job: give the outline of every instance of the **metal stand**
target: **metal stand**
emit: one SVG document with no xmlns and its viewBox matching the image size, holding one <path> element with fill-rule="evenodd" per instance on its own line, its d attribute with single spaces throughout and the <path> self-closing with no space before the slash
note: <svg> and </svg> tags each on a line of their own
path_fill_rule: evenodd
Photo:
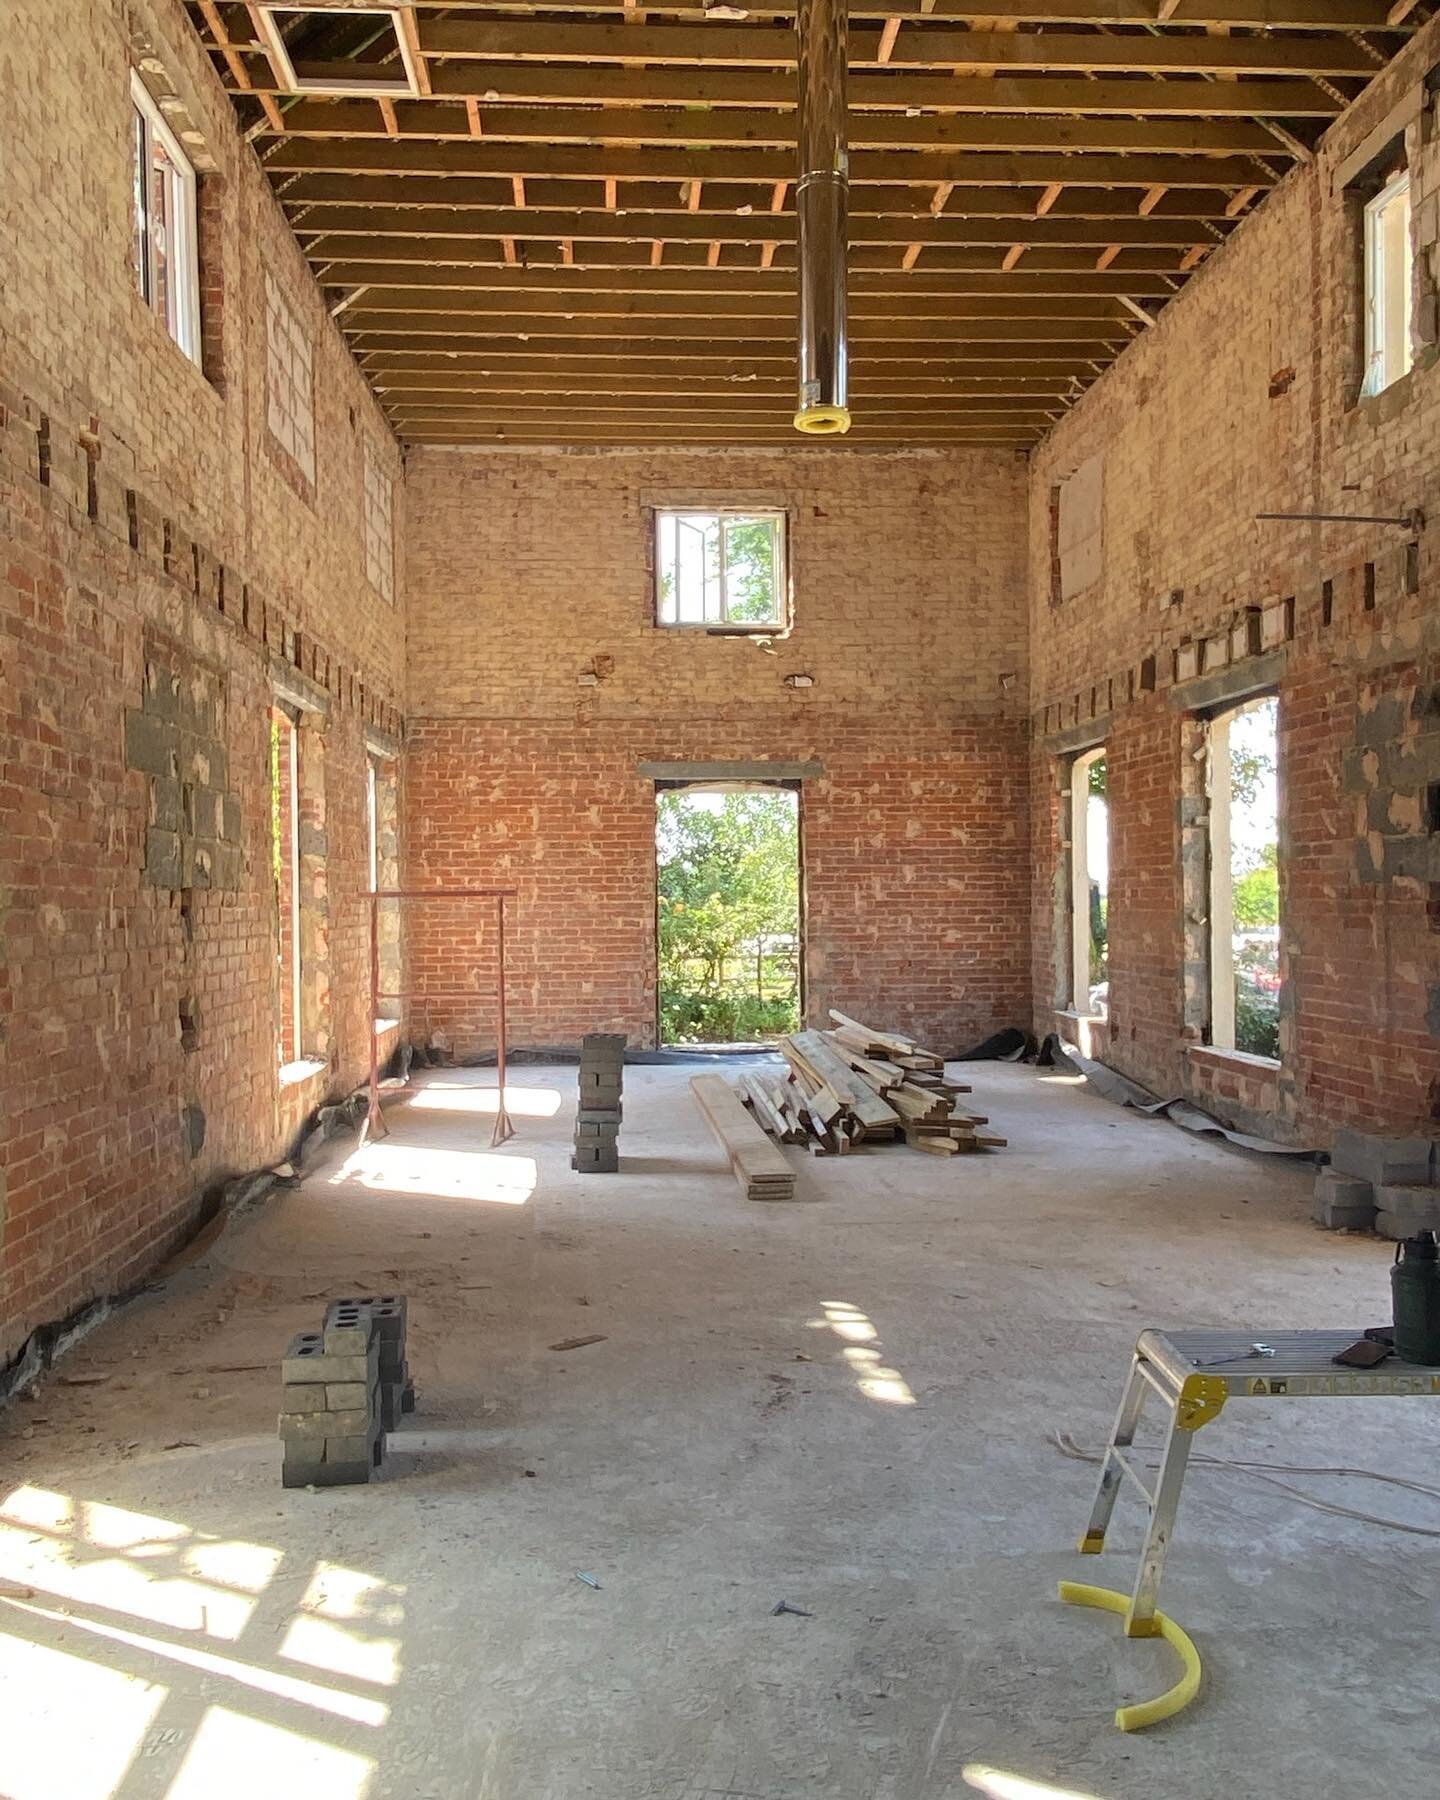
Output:
<svg viewBox="0 0 1440 1800">
<path fill-rule="evenodd" d="M 507 1005 L 506 986 L 506 901 L 515 897 L 515 891 L 481 888 L 408 889 L 373 889 L 368 895 L 370 922 L 370 1061 L 367 1115 L 360 1140 L 388 1135 L 380 1102 L 378 1032 L 377 1021 L 380 999 L 448 1000 L 473 1002 L 477 997 L 474 991 L 439 993 L 427 990 L 380 992 L 378 905 L 383 899 L 399 902 L 472 900 L 486 898 L 495 899 L 497 943 L 496 960 L 497 1066 L 498 1089 L 497 1114 L 490 1146 L 497 1147 L 515 1134 L 506 1106 Z"/>
<path fill-rule="evenodd" d="M 1147 1530 L 1123 1629 L 1133 1638 L 1160 1635 L 1157 1601 L 1194 1433 L 1219 1415 L 1228 1399 L 1440 1395 L 1440 1371 L 1391 1359 L 1371 1370 L 1335 1366 L 1333 1356 L 1360 1338 L 1360 1330 L 1249 1332 L 1198 1330 L 1170 1334 L 1148 1329 L 1140 1335 L 1104 1457 L 1087 1527 L 1078 1547 L 1085 1554 L 1101 1553 L 1122 1480 L 1127 1477 L 1145 1497 L 1148 1510 Z M 1149 1394 L 1154 1394 L 1168 1414 L 1159 1465 L 1151 1486 L 1150 1471 L 1139 1464 L 1132 1445 Z"/>
</svg>

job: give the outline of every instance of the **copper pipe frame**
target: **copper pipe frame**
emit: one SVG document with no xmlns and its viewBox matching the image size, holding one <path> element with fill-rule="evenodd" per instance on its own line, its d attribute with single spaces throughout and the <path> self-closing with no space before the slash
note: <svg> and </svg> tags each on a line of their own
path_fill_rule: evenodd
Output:
<svg viewBox="0 0 1440 1800">
<path fill-rule="evenodd" d="M 414 889 L 372 889 L 368 894 L 370 929 L 370 1057 L 367 1115 L 360 1142 L 389 1135 L 380 1102 L 377 1014 L 381 997 L 378 928 L 379 901 L 447 901 L 492 898 L 496 901 L 497 952 L 496 979 L 498 1106 L 491 1147 L 498 1147 L 516 1134 L 505 1104 L 507 1037 L 505 901 L 516 897 L 516 891 L 490 888 L 448 888 Z M 474 993 L 442 994 L 418 990 L 386 992 L 384 997 L 398 999 L 474 998 Z"/>
</svg>

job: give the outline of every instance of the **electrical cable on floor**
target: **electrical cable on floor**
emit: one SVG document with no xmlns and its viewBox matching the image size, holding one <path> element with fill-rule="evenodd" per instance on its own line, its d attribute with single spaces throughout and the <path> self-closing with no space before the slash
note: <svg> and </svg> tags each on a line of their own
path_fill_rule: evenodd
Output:
<svg viewBox="0 0 1440 1800">
<path fill-rule="evenodd" d="M 1363 1478 L 1407 1490 L 1440 1500 L 1440 1488 L 1372 1470 L 1345 1466 L 1328 1467 L 1259 1462 L 1192 1454 L 1189 1459 L 1190 1466 L 1203 1465 L 1252 1475 L 1256 1479 L 1283 1492 L 1299 1502 L 1318 1511 L 1417 1536 L 1440 1540 L 1440 1530 L 1382 1517 L 1325 1500 L 1275 1478 L 1276 1473 Z M 1088 1450 L 1077 1443 L 1071 1434 L 1055 1430 L 1050 1439 L 1063 1454 L 1072 1459 L 1099 1465 L 1105 1452 Z M 1152 1473 L 1159 1464 L 1151 1464 Z"/>
</svg>

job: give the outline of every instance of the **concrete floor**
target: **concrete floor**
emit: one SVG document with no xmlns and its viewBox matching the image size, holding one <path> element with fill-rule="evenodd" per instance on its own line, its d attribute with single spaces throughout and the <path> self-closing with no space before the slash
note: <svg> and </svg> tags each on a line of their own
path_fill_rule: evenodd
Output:
<svg viewBox="0 0 1440 1800">
<path fill-rule="evenodd" d="M 1359 1800 L 1434 1791 L 1437 1565 L 1432 1542 L 1313 1512 L 1232 1472 L 1193 1470 L 1163 1596 L 1206 1656 L 1205 1690 L 1178 1721 L 1127 1738 L 1110 1721 L 1115 1704 L 1168 1687 L 1176 1664 L 1162 1643 L 1125 1641 L 1114 1619 L 1057 1605 L 1060 1575 L 1128 1585 L 1140 1517 L 1124 1498 L 1106 1559 L 1074 1554 L 1093 1476 L 1047 1442 L 1056 1426 L 1102 1441 L 1135 1332 L 1149 1322 L 1271 1327 L 1384 1319 L 1389 1246 L 1319 1233 L 1306 1220 L 1308 1173 L 1121 1112 L 1063 1078 L 1005 1065 L 973 1068 L 976 1102 L 1011 1139 L 1006 1152 L 944 1161 L 892 1146 L 824 1162 L 801 1157 L 798 1202 L 768 1209 L 742 1202 L 674 1067 L 629 1071 L 621 1176 L 577 1178 L 567 1168 L 572 1070 L 520 1070 L 515 1142 L 488 1152 L 493 1074 L 444 1072 L 391 1114 L 395 1133 L 346 1172 L 350 1147 L 229 1231 L 204 1259 L 110 1321 L 0 1421 L 0 1789 L 11 1800 L 155 1796 L 554 1800 L 1049 1800 L 1072 1793 L 1107 1800 Z M 405 1291 L 420 1404 L 375 1486 L 313 1493 L 278 1486 L 277 1356 L 333 1294 Z M 1317 1464 L 1346 1462 L 1434 1480 L 1438 1417 L 1420 1401 L 1236 1404 L 1202 1435 L 1200 1451 Z M 1361 1507 L 1440 1527 L 1440 1505 L 1370 1484 L 1311 1476 L 1299 1485 Z M 605 1341 L 567 1353 L 548 1346 L 593 1332 Z M 814 1616 L 771 1616 L 782 1598 Z"/>
</svg>

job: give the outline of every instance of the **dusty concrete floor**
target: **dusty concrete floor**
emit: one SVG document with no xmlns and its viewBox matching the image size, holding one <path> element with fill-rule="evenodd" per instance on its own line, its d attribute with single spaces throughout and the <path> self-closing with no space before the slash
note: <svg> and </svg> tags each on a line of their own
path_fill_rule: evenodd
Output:
<svg viewBox="0 0 1440 1800">
<path fill-rule="evenodd" d="M 1229 1472 L 1192 1471 L 1164 1596 L 1207 1657 L 1203 1696 L 1179 1721 L 1127 1738 L 1110 1723 L 1114 1704 L 1167 1687 L 1175 1665 L 1163 1644 L 1126 1642 L 1113 1619 L 1055 1603 L 1059 1575 L 1128 1583 L 1139 1515 L 1125 1499 L 1103 1563 L 1073 1553 L 1093 1476 L 1046 1441 L 1056 1426 L 1102 1440 L 1135 1331 L 1148 1322 L 1266 1326 L 1369 1322 L 1386 1316 L 1388 1246 L 1319 1233 L 1306 1222 L 1307 1175 L 1121 1112 L 1063 1079 L 995 1065 L 972 1070 L 978 1105 L 1011 1137 L 1008 1152 L 943 1162 L 897 1147 L 800 1164 L 800 1201 L 779 1209 L 745 1205 L 672 1067 L 629 1072 L 622 1176 L 578 1178 L 567 1167 L 572 1071 L 521 1070 L 518 1139 L 492 1156 L 485 1074 L 444 1073 L 392 1115 L 395 1134 L 347 1176 L 345 1144 L 308 1181 L 234 1227 L 201 1262 L 106 1324 L 0 1428 L 0 1791 L 13 1800 L 148 1796 L 471 1797 L 499 1800 L 1054 1800 L 1054 1796 L 1348 1800 L 1434 1790 L 1437 1564 L 1431 1542 L 1312 1512 Z M 318 1493 L 281 1491 L 273 1429 L 279 1352 L 333 1294 L 406 1291 L 420 1404 L 376 1486 Z M 1434 1481 L 1438 1418 L 1422 1401 L 1235 1404 L 1200 1440 L 1209 1453 L 1378 1467 Z M 1362 1507 L 1440 1526 L 1440 1506 L 1387 1489 L 1311 1476 L 1300 1485 Z M 547 1346 L 593 1332 L 605 1341 L 565 1354 Z M 814 1616 L 771 1616 L 782 1597 Z"/>
</svg>

